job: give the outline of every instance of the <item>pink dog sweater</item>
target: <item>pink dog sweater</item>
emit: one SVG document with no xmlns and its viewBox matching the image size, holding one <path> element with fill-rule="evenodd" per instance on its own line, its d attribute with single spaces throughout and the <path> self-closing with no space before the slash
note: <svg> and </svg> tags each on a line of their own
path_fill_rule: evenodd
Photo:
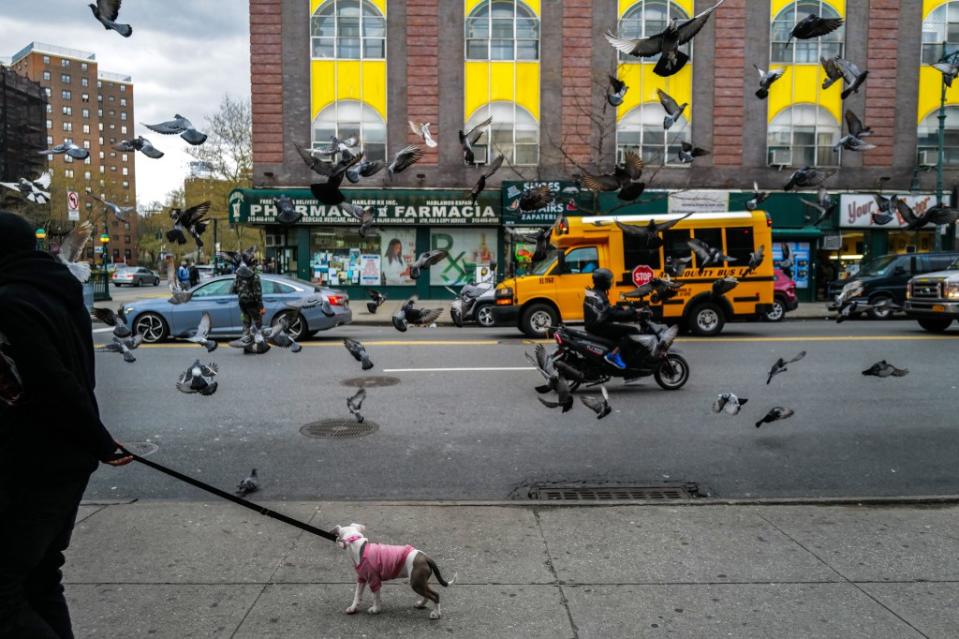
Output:
<svg viewBox="0 0 959 639">
<path fill-rule="evenodd" d="M 367 542 L 363 549 L 363 556 L 359 564 L 355 566 L 359 583 L 368 583 L 371 591 L 375 593 L 380 591 L 382 581 L 386 581 L 396 578 L 400 573 L 408 556 L 414 549 L 411 545 L 402 546 L 371 543 Z"/>
</svg>

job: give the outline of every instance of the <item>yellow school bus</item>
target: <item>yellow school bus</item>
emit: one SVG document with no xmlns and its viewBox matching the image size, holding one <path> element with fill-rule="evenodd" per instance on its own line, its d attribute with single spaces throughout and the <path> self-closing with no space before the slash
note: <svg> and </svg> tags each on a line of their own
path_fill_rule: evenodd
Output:
<svg viewBox="0 0 959 639">
<path fill-rule="evenodd" d="M 569 232 L 558 236 L 554 229 L 550 244 L 556 249 L 545 259 L 537 263 L 530 274 L 505 280 L 497 286 L 494 313 L 497 325 L 515 324 L 530 337 L 542 337 L 560 323 L 582 322 L 584 290 L 592 285 L 592 271 L 602 266 L 614 273 L 614 285 L 609 297 L 614 304 L 622 294 L 635 289 L 634 272 L 648 276 L 650 268 L 655 277 L 666 279 L 662 269 L 666 259 L 693 258 L 683 275 L 672 279 L 683 284 L 677 295 L 660 303 L 651 303 L 651 308 L 661 320 L 671 324 L 679 323 L 696 335 L 717 335 L 729 320 L 756 318 L 770 308 L 774 299 L 774 275 L 771 220 L 764 211 L 715 213 L 694 213 L 660 234 L 662 246 L 650 250 L 644 240 L 623 232 L 616 223 L 645 226 L 652 220 L 659 224 L 684 217 L 678 214 L 581 217 L 568 219 Z M 690 238 L 696 238 L 736 259 L 720 266 L 701 269 L 687 243 Z M 741 281 L 735 289 L 719 297 L 712 295 L 712 282 L 729 275 Z M 764 258 L 759 266 L 747 274 L 749 256 L 762 246 Z"/>
</svg>

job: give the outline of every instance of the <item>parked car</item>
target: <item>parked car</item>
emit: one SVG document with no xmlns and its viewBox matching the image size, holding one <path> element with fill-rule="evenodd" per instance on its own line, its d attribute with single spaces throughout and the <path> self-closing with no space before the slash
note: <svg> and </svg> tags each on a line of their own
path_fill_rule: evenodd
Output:
<svg viewBox="0 0 959 639">
<path fill-rule="evenodd" d="M 946 331 L 955 319 L 959 319 L 959 257 L 944 270 L 928 273 L 912 278 L 908 284 L 905 310 L 908 316 L 917 320 L 920 326 L 927 331 L 938 333 Z"/>
<path fill-rule="evenodd" d="M 196 267 L 199 273 L 200 278 L 199 281 L 203 282 L 207 281 L 211 279 L 215 276 L 214 265 L 197 265 Z"/>
<path fill-rule="evenodd" d="M 862 281 L 865 291 L 859 299 L 874 304 L 881 302 L 891 302 L 901 307 L 905 305 L 907 284 L 914 276 L 944 270 L 959 257 L 959 253 L 932 253 L 914 254 L 888 254 L 862 263 L 859 271 L 855 276 L 845 280 L 838 280 L 829 284 L 829 298 L 835 298 L 843 287 L 854 281 Z M 891 316 L 894 311 L 889 309 L 879 309 L 871 312 L 871 316 L 876 319 L 885 319 Z"/>
<path fill-rule="evenodd" d="M 213 325 L 212 336 L 220 337 L 242 334 L 242 325 L 238 299 L 234 291 L 235 278 L 231 276 L 218 276 L 193 288 L 191 301 L 176 306 L 165 299 L 151 299 L 134 302 L 124 306 L 123 311 L 128 323 L 150 343 L 160 342 L 171 337 L 183 337 L 196 328 L 204 312 L 210 313 Z M 261 275 L 265 311 L 264 326 L 276 325 L 284 315 L 290 319 L 290 335 L 299 341 L 320 331 L 351 323 L 352 317 L 348 295 L 344 292 L 276 275 Z M 324 315 L 318 305 L 311 308 L 291 309 L 286 305 L 292 301 L 305 299 L 319 294 L 324 296 L 335 312 L 331 318 Z"/>
<path fill-rule="evenodd" d="M 451 315 L 458 309 L 467 309 L 459 321 L 464 323 L 475 322 L 484 327 L 491 327 L 495 325 L 495 320 L 493 316 L 493 308 L 495 304 L 495 286 L 491 283 L 471 283 L 462 287 L 458 293 L 449 287 L 446 288 L 458 296 L 451 307 Z M 454 323 L 457 321 L 454 316 Z"/>
<path fill-rule="evenodd" d="M 119 267 L 113 274 L 111 280 L 114 285 L 118 287 L 125 285 L 139 287 L 144 285 L 155 286 L 159 285 L 160 279 L 159 275 L 155 272 L 145 267 Z"/>
<path fill-rule="evenodd" d="M 776 268 L 774 272 L 775 279 L 774 286 L 774 300 L 771 308 L 764 314 L 764 318 L 768 321 L 775 322 L 782 321 L 787 313 L 796 309 L 799 303 L 796 291 L 796 283 L 780 269 Z"/>
</svg>

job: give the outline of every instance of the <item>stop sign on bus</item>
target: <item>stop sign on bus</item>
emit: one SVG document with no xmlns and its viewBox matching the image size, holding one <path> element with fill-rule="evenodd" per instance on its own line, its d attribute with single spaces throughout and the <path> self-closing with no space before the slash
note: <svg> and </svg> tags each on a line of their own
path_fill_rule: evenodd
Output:
<svg viewBox="0 0 959 639">
<path fill-rule="evenodd" d="M 635 286 L 639 287 L 650 282 L 654 276 L 654 272 L 652 268 L 646 265 L 637 265 L 632 272 L 632 280 Z"/>
</svg>

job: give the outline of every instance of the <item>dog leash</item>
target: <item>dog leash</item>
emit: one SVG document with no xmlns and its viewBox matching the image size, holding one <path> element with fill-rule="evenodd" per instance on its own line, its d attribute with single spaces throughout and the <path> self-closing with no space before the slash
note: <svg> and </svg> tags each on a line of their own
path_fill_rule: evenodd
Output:
<svg viewBox="0 0 959 639">
<path fill-rule="evenodd" d="M 179 480 L 261 514 L 331 541 L 336 541 L 337 536 L 331 532 L 323 530 L 301 521 L 234 495 L 220 489 L 144 458 L 120 447 L 122 452 L 131 456 L 134 460 Z"/>
</svg>

